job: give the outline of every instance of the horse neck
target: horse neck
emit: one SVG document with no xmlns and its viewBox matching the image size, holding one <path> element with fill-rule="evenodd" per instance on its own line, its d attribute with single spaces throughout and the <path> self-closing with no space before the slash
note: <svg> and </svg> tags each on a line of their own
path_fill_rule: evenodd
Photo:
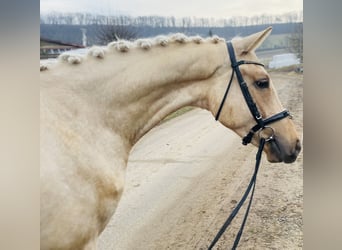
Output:
<svg viewBox="0 0 342 250">
<path fill-rule="evenodd" d="M 87 90 L 93 104 L 88 106 L 93 108 L 96 113 L 100 115 L 104 125 L 127 140 L 133 146 L 139 139 L 169 114 L 178 109 L 185 106 L 195 106 L 208 109 L 208 94 L 212 77 L 215 73 L 225 62 L 226 49 L 224 43 L 205 42 L 201 44 L 189 43 L 183 44 L 173 43 L 166 47 L 154 47 L 147 51 L 137 48 L 125 53 L 119 52 L 108 54 L 107 58 L 100 62 L 93 61 L 93 67 L 83 66 L 88 70 L 93 71 L 94 75 L 89 77 L 89 72 L 84 72 L 87 83 L 80 85 L 82 90 Z"/>
</svg>

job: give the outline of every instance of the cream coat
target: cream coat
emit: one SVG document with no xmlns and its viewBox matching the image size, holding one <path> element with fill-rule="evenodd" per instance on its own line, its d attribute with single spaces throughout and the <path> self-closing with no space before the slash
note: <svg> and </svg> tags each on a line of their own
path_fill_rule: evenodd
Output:
<svg viewBox="0 0 342 250">
<path fill-rule="evenodd" d="M 96 249 L 96 241 L 115 211 L 124 187 L 127 159 L 133 145 L 145 134 L 170 113 L 182 107 L 191 105 L 210 110 L 215 116 L 227 85 L 231 71 L 229 59 L 225 41 L 217 37 L 206 39 L 199 37 L 187 37 L 181 34 L 167 36 L 133 42 L 121 41 L 109 44 L 106 48 L 96 47 L 92 48 L 86 57 L 61 55 L 57 64 L 46 67 L 42 64 L 40 76 L 40 98 L 41 190 L 41 249 Z M 245 135 L 254 123 L 235 79 L 220 117 L 220 122 L 241 136 Z M 270 79 L 270 88 L 266 90 L 256 89 L 252 82 L 269 76 L 263 67 L 253 65 L 242 65 L 241 71 L 263 116 L 267 117 L 283 110 Z M 272 125 L 276 133 L 278 147 L 266 146 L 265 151 L 269 161 L 279 162 L 287 155 L 298 155 L 298 136 L 291 120 L 284 119 Z M 233 42 L 238 57 L 257 61 L 254 51 L 270 33 L 270 28 L 245 38 Z M 257 146 L 257 139 L 252 141 Z"/>
</svg>

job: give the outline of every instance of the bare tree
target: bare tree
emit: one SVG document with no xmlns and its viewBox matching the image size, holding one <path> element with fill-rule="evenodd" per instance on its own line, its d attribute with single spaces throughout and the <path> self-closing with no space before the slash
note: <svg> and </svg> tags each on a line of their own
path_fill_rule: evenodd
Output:
<svg viewBox="0 0 342 250">
<path fill-rule="evenodd" d="M 138 35 L 138 29 L 132 26 L 122 25 L 100 25 L 96 31 L 96 39 L 99 41 L 97 42 L 104 45 L 110 43 L 108 42 L 116 41 L 120 39 L 131 40 L 136 39 Z"/>
<path fill-rule="evenodd" d="M 301 62 L 303 62 L 303 23 L 297 23 L 294 29 L 294 32 L 290 35 L 289 39 L 289 43 L 290 51 L 297 54 L 297 55 L 300 59 Z"/>
<path fill-rule="evenodd" d="M 41 23 L 52 24 L 84 25 L 96 24 L 100 25 L 101 24 L 125 26 L 141 26 L 164 27 L 181 27 L 186 28 L 195 27 L 234 26 L 240 26 L 255 25 L 277 23 L 295 23 L 303 21 L 303 11 L 297 12 L 290 12 L 278 15 L 274 15 L 264 14 L 250 17 L 240 16 L 233 16 L 229 18 L 219 19 L 212 18 L 186 17 L 175 18 L 174 16 L 169 17 L 157 16 L 140 16 L 136 17 L 124 15 L 114 16 L 107 16 L 88 13 L 82 13 L 78 12 L 74 13 L 64 13 L 52 12 L 41 15 Z"/>
</svg>

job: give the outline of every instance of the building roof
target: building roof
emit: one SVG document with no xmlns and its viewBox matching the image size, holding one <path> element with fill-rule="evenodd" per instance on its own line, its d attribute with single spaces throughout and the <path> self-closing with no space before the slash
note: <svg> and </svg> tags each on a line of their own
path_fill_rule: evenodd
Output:
<svg viewBox="0 0 342 250">
<path fill-rule="evenodd" d="M 73 44 L 59 41 L 58 40 L 54 40 L 46 38 L 40 37 L 40 42 L 43 43 L 41 42 L 45 43 L 43 42 L 50 44 L 50 45 L 44 46 L 45 47 L 51 47 L 51 45 L 52 44 L 58 45 L 61 46 L 65 46 L 79 48 L 85 48 L 85 46 L 77 44 Z"/>
</svg>

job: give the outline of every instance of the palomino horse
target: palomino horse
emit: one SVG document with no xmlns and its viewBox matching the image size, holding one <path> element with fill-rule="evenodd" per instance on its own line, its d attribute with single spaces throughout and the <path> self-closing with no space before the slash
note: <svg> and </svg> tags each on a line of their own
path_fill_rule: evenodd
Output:
<svg viewBox="0 0 342 250">
<path fill-rule="evenodd" d="M 214 37 L 206 39 L 177 34 L 132 42 L 120 41 L 111 43 L 105 48 L 93 47 L 85 57 L 64 54 L 60 56 L 59 62 L 48 67 L 41 67 L 40 102 L 41 132 L 40 136 L 41 154 L 41 187 L 40 233 L 41 249 L 96 249 L 96 241 L 115 211 L 124 187 L 126 165 L 131 148 L 138 140 L 161 121 L 165 116 L 182 107 L 191 105 L 211 111 L 214 116 L 217 112 L 232 72 L 227 48 L 224 39 Z M 269 75 L 262 66 L 254 64 L 240 65 L 241 73 L 258 108 L 263 117 L 269 117 L 283 110 Z M 264 150 L 270 162 L 294 162 L 300 150 L 300 143 L 292 119 L 286 118 L 273 123 L 274 140 L 266 145 Z M 218 121 L 242 137 L 256 124 L 249 111 L 238 84 L 235 76 Z M 271 32 L 271 27 L 261 32 L 233 41 L 236 58 L 257 61 L 254 51 Z M 258 146 L 258 141 L 255 135 L 251 142 Z"/>
</svg>

